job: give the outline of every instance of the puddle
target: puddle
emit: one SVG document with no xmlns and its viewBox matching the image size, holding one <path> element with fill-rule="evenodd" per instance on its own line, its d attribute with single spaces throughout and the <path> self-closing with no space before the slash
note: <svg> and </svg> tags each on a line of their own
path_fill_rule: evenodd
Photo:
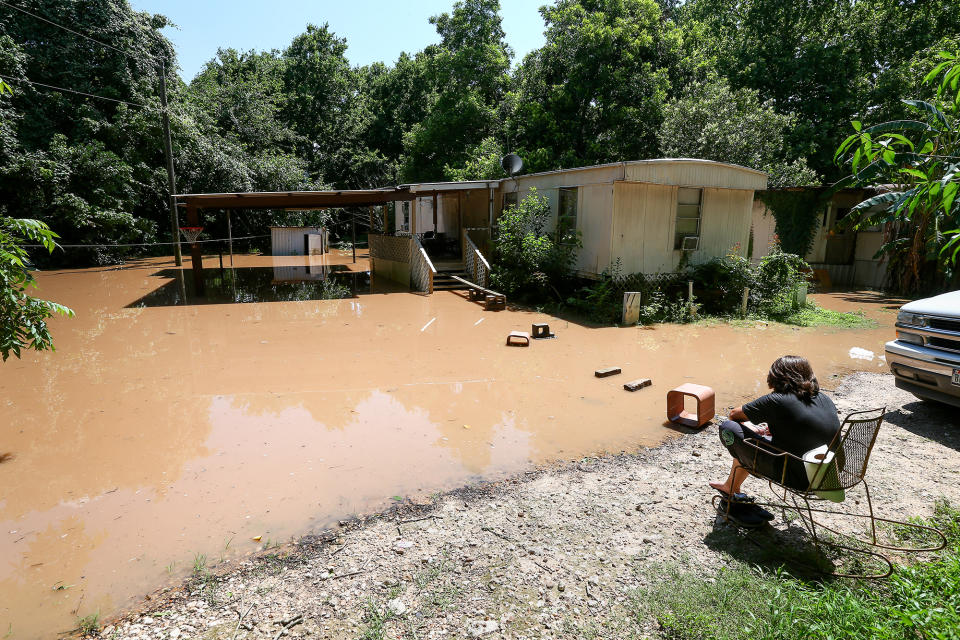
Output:
<svg viewBox="0 0 960 640">
<path fill-rule="evenodd" d="M 885 363 L 852 357 L 852 347 L 882 354 L 896 315 L 864 293 L 815 296 L 829 308 L 863 308 L 881 327 L 867 330 L 767 328 L 762 332 L 726 326 L 661 326 L 652 330 L 584 327 L 532 312 L 488 313 L 454 293 L 410 294 L 365 275 L 367 261 L 334 256 L 307 259 L 240 256 L 230 279 L 220 276 L 217 258 L 205 260 L 206 286 L 202 296 L 187 287 L 167 260 L 142 260 L 124 267 L 42 273 L 39 293 L 75 308 L 78 317 L 51 322 L 58 350 L 0 364 L 0 397 L 6 417 L 0 449 L 15 456 L 0 465 L 0 629 L 12 638 L 47 637 L 76 625 L 76 616 L 115 614 L 152 590 L 189 574 L 198 553 L 212 564 L 328 526 L 344 516 L 384 508 L 397 497 L 423 496 L 476 479 L 497 477 L 552 460 L 653 445 L 676 433 L 663 425 L 666 390 L 688 381 L 714 386 L 720 412 L 762 392 L 767 366 L 778 355 L 801 352 L 811 358 L 825 389 L 833 388 L 833 376 L 852 370 L 884 371 Z M 356 298 L 314 300 L 316 281 L 286 283 L 273 277 L 276 266 L 318 269 L 324 277 L 356 279 Z M 533 322 L 548 322 L 558 337 L 517 349 L 503 345 L 509 330 L 528 330 Z M 634 393 L 623 391 L 622 383 L 640 377 L 652 377 L 654 386 Z M 594 369 L 620 365 L 624 374 L 597 380 Z"/>
</svg>

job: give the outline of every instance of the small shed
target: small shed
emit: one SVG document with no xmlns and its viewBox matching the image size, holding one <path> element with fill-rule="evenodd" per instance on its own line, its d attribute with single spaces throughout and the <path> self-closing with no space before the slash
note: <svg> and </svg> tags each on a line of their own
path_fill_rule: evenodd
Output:
<svg viewBox="0 0 960 640">
<path fill-rule="evenodd" d="M 271 254 L 275 256 L 298 256 L 321 255 L 329 252 L 329 231 L 323 227 L 312 226 L 308 227 L 270 227 L 271 233 Z"/>
<path fill-rule="evenodd" d="M 767 178 L 763 172 L 736 165 L 697 159 L 654 159 L 622 162 L 518 176 L 500 181 L 494 204 L 498 217 L 506 206 L 523 198 L 534 188 L 548 199 L 551 211 L 550 227 L 555 230 L 558 225 L 579 231 L 583 245 L 577 256 L 577 270 L 582 276 L 596 277 L 619 262 L 622 272 L 651 274 L 676 271 L 685 261 L 694 264 L 725 255 L 738 245 L 746 252 L 750 234 L 754 191 L 766 188 Z"/>
</svg>

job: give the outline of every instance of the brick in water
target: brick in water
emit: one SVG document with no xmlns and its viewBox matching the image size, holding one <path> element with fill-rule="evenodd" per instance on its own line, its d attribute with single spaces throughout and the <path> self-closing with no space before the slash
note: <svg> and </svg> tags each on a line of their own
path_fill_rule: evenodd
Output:
<svg viewBox="0 0 960 640">
<path fill-rule="evenodd" d="M 617 367 L 609 367 L 607 368 L 599 369 L 595 371 L 595 376 L 599 378 L 610 377 L 608 376 L 616 375 L 621 373 L 621 368 Z"/>
<path fill-rule="evenodd" d="M 639 390 L 652 384 L 651 379 L 645 378 L 641 378 L 628 382 L 623 385 L 624 389 L 632 392 Z"/>
</svg>

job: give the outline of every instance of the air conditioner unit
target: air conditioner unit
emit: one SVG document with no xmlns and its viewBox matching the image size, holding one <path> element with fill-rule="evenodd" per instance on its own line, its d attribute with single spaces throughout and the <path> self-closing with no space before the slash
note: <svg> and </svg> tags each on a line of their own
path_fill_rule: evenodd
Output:
<svg viewBox="0 0 960 640">
<path fill-rule="evenodd" d="M 681 251 L 695 251 L 698 249 L 699 241 L 699 236 L 686 236 L 682 238 Z"/>
</svg>

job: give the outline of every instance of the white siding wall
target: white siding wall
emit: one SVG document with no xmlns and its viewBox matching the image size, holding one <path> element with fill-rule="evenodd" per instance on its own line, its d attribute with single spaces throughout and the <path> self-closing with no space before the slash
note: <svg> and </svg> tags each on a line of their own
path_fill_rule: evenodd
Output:
<svg viewBox="0 0 960 640">
<path fill-rule="evenodd" d="M 577 228 L 581 235 L 583 246 L 578 256 L 577 269 L 582 272 L 590 274 L 598 274 L 610 266 L 611 239 L 613 219 L 614 185 L 592 185 L 579 188 L 577 220 Z"/>
<path fill-rule="evenodd" d="M 752 217 L 753 191 L 743 190 L 707 188 L 703 190 L 701 218 L 701 232 L 699 248 L 691 257 L 691 263 L 698 263 L 726 255 L 738 244 L 741 255 L 745 254 L 748 245 L 750 225 Z"/>
<path fill-rule="evenodd" d="M 620 258 L 623 273 L 652 273 L 673 271 L 679 258 L 674 256 L 673 244 L 674 238 L 674 223 L 676 207 L 676 187 L 650 184 L 620 182 L 615 185 L 611 237 L 610 262 Z"/>
<path fill-rule="evenodd" d="M 766 188 L 767 179 L 765 174 L 746 168 L 701 160 L 678 160 L 637 161 L 626 163 L 624 179 L 628 181 L 695 187 L 712 187 L 736 189 L 753 191 Z"/>
<path fill-rule="evenodd" d="M 324 232 L 323 228 L 319 227 L 275 227 L 271 229 L 271 255 L 279 256 L 304 255 L 304 235 L 311 234 L 317 234 L 321 236 Z"/>
</svg>

